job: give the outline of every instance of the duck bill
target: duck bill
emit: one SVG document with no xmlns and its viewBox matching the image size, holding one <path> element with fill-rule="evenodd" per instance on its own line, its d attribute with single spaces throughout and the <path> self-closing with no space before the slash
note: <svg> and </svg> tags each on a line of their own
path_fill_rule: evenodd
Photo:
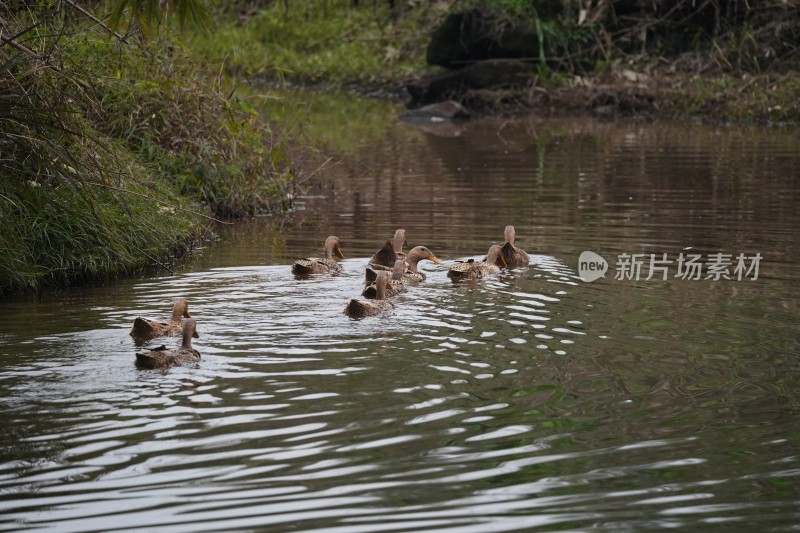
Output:
<svg viewBox="0 0 800 533">
<path fill-rule="evenodd" d="M 200 336 L 196 329 L 192 334 L 192 337 L 195 338 L 200 338 Z"/>
<path fill-rule="evenodd" d="M 345 257 L 341 249 L 342 248 L 337 247 L 336 249 L 336 253 L 337 257 L 342 259 Z"/>
<path fill-rule="evenodd" d="M 183 316 L 186 318 L 192 318 L 192 316 L 188 309 L 187 309 L 184 314 Z"/>
<path fill-rule="evenodd" d="M 431 253 L 429 258 L 427 258 L 436 264 L 442 265 L 441 264 L 443 263 Z"/>
<path fill-rule="evenodd" d="M 508 267 L 507 263 L 505 259 L 501 254 L 498 258 L 498 261 L 497 259 L 496 264 L 499 263 L 503 267 Z"/>
</svg>

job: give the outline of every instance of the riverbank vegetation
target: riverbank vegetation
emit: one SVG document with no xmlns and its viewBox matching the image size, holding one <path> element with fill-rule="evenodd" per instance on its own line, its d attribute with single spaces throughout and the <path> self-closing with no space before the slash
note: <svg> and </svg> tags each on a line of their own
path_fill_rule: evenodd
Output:
<svg viewBox="0 0 800 533">
<path fill-rule="evenodd" d="M 0 294 L 113 276 L 154 266 L 167 269 L 203 235 L 208 217 L 231 218 L 283 211 L 290 206 L 296 176 L 285 141 L 264 120 L 284 120 L 290 132 L 312 132 L 294 103 L 270 110 L 237 89 L 236 82 L 276 84 L 287 82 L 385 95 L 423 95 L 410 105 L 423 105 L 425 99 L 458 99 L 474 112 L 591 112 L 601 116 L 694 117 L 723 121 L 800 123 L 800 0 L 676 0 L 565 0 L 237 0 L 232 2 L 192 0 L 111 0 L 103 2 L 16 0 L 0 6 Z M 330 119 L 345 125 L 356 110 L 337 109 Z M 352 144 L 347 135 L 336 132 L 336 141 Z M 210 32 L 195 24 L 210 21 Z"/>
<path fill-rule="evenodd" d="M 284 209 L 290 201 L 294 171 L 269 127 L 245 101 L 235 96 L 233 81 L 189 59 L 173 36 L 149 26 L 144 33 L 145 22 L 160 18 L 152 13 L 118 11 L 119 21 L 129 33 L 124 40 L 108 36 L 108 25 L 100 24 L 73 2 L 18 2 L 0 6 L 1 39 L 0 46 L 0 294 L 100 279 L 155 266 L 169 270 L 173 261 L 186 253 L 203 234 L 209 217 L 231 218 Z"/>
<path fill-rule="evenodd" d="M 380 91 L 398 94 L 411 81 L 449 72 L 486 59 L 519 60 L 528 65 L 531 74 L 515 86 L 479 76 L 456 77 L 460 92 L 446 87 L 448 94 L 482 112 L 513 111 L 529 108 L 668 117 L 699 117 L 720 121 L 773 122 L 800 122 L 800 111 L 794 103 L 800 93 L 800 0 L 767 0 L 756 3 L 737 0 L 688 0 L 643 2 L 635 0 L 429 0 L 324 1 L 284 0 L 268 2 L 229 2 L 216 4 L 216 32 L 188 37 L 191 54 L 221 66 L 236 75 L 259 81 L 267 80 L 357 87 L 362 92 Z M 457 31 L 447 33 L 448 23 Z"/>
<path fill-rule="evenodd" d="M 430 29 L 440 20 L 443 10 L 436 8 L 417 8 L 392 11 L 384 0 L 379 2 L 365 1 L 358 5 L 350 0 L 290 0 L 286 1 L 255 3 L 244 1 L 215 3 L 216 25 L 211 32 L 186 35 L 188 50 L 198 59 L 223 66 L 229 73 L 257 81 L 287 80 L 307 84 L 372 87 L 386 87 L 415 77 L 423 63 Z"/>
</svg>

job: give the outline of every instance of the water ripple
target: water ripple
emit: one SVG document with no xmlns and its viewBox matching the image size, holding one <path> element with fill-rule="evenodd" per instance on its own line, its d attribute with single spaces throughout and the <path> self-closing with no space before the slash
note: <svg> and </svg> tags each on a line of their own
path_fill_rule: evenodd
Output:
<svg viewBox="0 0 800 533">
<path fill-rule="evenodd" d="M 795 487 L 800 471 L 795 424 L 800 410 L 796 285 L 797 271 L 797 135 L 669 126 L 534 121 L 469 122 L 460 138 L 442 138 L 398 125 L 392 140 L 331 171 L 328 189 L 311 191 L 305 209 L 283 223 L 264 218 L 219 229 L 226 246 L 211 246 L 182 272 L 42 295 L 42 303 L 13 299 L 4 304 L 0 351 L 4 431 L 0 436 L 0 531 L 54 531 L 420 531 L 633 530 L 718 528 L 788 530 L 800 521 Z M 531 253 L 531 267 L 506 271 L 473 284 L 453 285 L 442 266 L 420 263 L 428 278 L 394 299 L 397 307 L 381 316 L 352 321 L 342 313 L 346 302 L 361 293 L 364 264 L 381 240 L 403 225 L 410 245 L 424 243 L 448 264 L 458 257 L 480 258 L 510 222 L 517 228 L 518 242 Z M 575 270 L 578 254 L 591 249 L 609 259 L 620 253 L 678 252 L 689 246 L 700 253 L 760 251 L 767 258 L 759 281 L 615 281 L 612 270 L 594 283 L 581 282 Z M 173 298 L 187 297 L 200 330 L 201 364 L 163 371 L 137 371 L 128 330 L 133 316 L 166 317 Z M 348 257 L 340 274 L 296 281 L 289 269 L 292 258 L 314 252 L 331 231 L 342 238 Z M 175 347 L 180 339 L 154 339 Z"/>
</svg>

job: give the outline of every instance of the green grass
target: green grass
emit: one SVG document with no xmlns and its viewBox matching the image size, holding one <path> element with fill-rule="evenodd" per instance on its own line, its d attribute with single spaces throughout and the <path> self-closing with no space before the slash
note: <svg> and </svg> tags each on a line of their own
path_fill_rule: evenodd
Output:
<svg viewBox="0 0 800 533">
<path fill-rule="evenodd" d="M 194 62 L 178 47 L 167 41 L 153 43 L 115 54 L 111 42 L 90 39 L 75 54 L 75 60 L 85 57 L 103 58 L 91 67 L 98 76 L 96 103 L 90 114 L 93 126 L 105 134 L 122 141 L 147 165 L 184 195 L 206 205 L 216 217 L 235 218 L 267 212 L 279 212 L 283 209 L 294 178 L 290 162 L 285 156 L 283 146 L 275 140 L 271 129 L 247 102 L 238 96 L 238 89 L 233 81 Z"/>
<path fill-rule="evenodd" d="M 32 136 L 20 143 L 0 171 L 0 294 L 97 279 L 138 271 L 156 262 L 163 264 L 184 253 L 188 244 L 201 230 L 201 217 L 194 212 L 192 203 L 180 196 L 134 159 L 129 152 L 108 139 L 98 139 L 85 136 L 78 140 L 68 137 L 59 141 L 44 136 L 37 140 Z M 55 172 L 40 163 L 56 160 Z M 62 150 L 72 151 L 69 161 L 62 156 Z M 6 124 L 3 133 L 11 133 Z M 83 133 L 91 131 L 84 126 Z"/>
<path fill-rule="evenodd" d="M 404 79 L 425 68 L 425 49 L 430 30 L 444 14 L 442 10 L 422 8 L 404 10 L 394 19 L 388 13 L 385 2 L 378 2 L 375 8 L 370 1 L 360 8 L 352 8 L 349 0 L 306 1 L 289 2 L 289 9 L 286 13 L 281 2 L 275 2 L 244 21 L 230 13 L 221 15 L 216 27 L 209 33 L 194 32 L 184 35 L 191 55 L 216 65 L 222 65 L 230 72 L 250 77 L 267 76 L 271 78 L 283 77 L 308 83 L 322 82 L 341 85 L 351 83 L 385 83 Z"/>
<path fill-rule="evenodd" d="M 167 266 L 190 249 L 191 243 L 205 232 L 206 215 L 239 217 L 266 212 L 278 212 L 286 207 L 295 176 L 282 144 L 275 141 L 271 130 L 248 103 L 237 96 L 234 82 L 192 61 L 169 39 L 124 47 L 79 25 L 70 26 L 71 32 L 42 25 L 27 31 L 24 43 L 41 56 L 35 58 L 10 46 L 0 46 L 0 179 L 0 295 L 128 274 L 155 265 Z M 31 20 L 16 19 L 19 28 L 29 27 Z"/>
<path fill-rule="evenodd" d="M 0 72 L 0 272 L 0 294 L 107 277 L 138 270 L 154 263 L 165 263 L 183 252 L 202 227 L 201 217 L 195 211 L 198 207 L 142 162 L 120 142 L 98 131 L 86 116 L 97 111 L 96 87 L 85 80 L 97 79 L 98 71 L 90 62 L 72 59 L 53 43 L 49 35 L 30 32 L 28 42 L 37 49 L 50 51 L 50 61 L 19 54 L 10 47 L 0 47 L 0 63 L 8 67 Z M 48 67 L 57 60 L 58 69 Z"/>
</svg>

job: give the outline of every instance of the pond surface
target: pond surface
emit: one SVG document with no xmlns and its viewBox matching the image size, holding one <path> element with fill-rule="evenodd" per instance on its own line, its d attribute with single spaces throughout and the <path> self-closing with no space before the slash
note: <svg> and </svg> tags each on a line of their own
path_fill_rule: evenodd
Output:
<svg viewBox="0 0 800 533">
<path fill-rule="evenodd" d="M 219 228 L 220 239 L 173 276 L 155 276 L 45 295 L 40 303 L 22 300 L 0 303 L 0 404 L 4 421 L 0 444 L 0 530 L 59 531 L 455 531 L 715 529 L 726 531 L 789 531 L 800 525 L 800 342 L 797 323 L 800 245 L 800 138 L 796 131 L 531 118 L 481 121 L 429 130 L 388 122 L 378 139 L 363 140 L 320 170 L 286 222 L 264 219 Z M 395 311 L 355 322 L 341 314 L 347 300 L 360 292 L 365 259 L 401 226 L 410 245 L 425 244 L 446 264 L 420 263 L 429 278 L 395 299 Z M 129 328 L 135 316 L 166 317 L 174 298 L 187 297 L 200 330 L 201 364 L 163 372 L 136 370 Z M 455 259 L 482 258 L 491 243 L 501 242 L 505 224 L 516 226 L 518 244 L 531 254 L 532 265 L 469 285 L 453 286 L 445 267 Z M 289 271 L 293 259 L 318 252 L 329 233 L 340 237 L 346 257 L 342 275 L 297 281 Z M 590 249 L 609 263 L 606 277 L 588 284 L 578 277 L 578 256 Z M 680 253 L 701 255 L 702 279 L 676 278 Z M 641 276 L 616 276 L 623 254 L 645 254 Z M 727 279 L 705 279 L 715 253 L 732 254 Z M 758 271 L 734 273 L 738 255 L 761 256 Z M 674 261 L 650 280 L 645 280 L 651 254 Z"/>
</svg>

